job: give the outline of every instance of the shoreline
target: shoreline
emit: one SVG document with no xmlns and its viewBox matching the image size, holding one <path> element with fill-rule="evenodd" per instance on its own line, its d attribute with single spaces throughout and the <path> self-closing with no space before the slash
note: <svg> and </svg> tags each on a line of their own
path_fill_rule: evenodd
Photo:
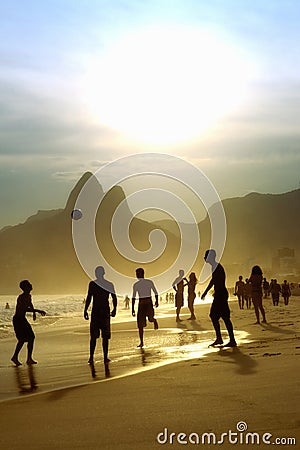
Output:
<svg viewBox="0 0 300 450">
<path fill-rule="evenodd" d="M 243 330 L 249 335 L 237 336 L 238 348 L 207 348 L 215 335 L 208 314 L 210 305 L 196 306 L 197 323 L 185 320 L 176 326 L 174 309 L 159 320 L 160 329 L 156 332 L 148 326 L 145 333 L 145 347 L 142 352 L 136 348 L 138 333 L 135 321 L 116 323 L 112 322 L 110 377 L 106 377 L 100 341 L 98 343 L 94 377 L 88 364 L 89 324 L 79 317 L 75 326 L 66 321 L 66 325 L 38 332 L 34 354 L 40 362 L 35 367 L 0 365 L 1 377 L 0 395 L 7 386 L 14 389 L 14 397 L 0 402 L 0 437 L 1 447 L 19 450 L 29 447 L 35 450 L 78 449 L 99 450 L 149 450 L 161 445 L 156 438 L 167 430 L 168 439 L 164 446 L 168 448 L 180 448 L 177 438 L 180 433 L 215 433 L 218 437 L 229 430 L 236 432 L 238 423 L 242 421 L 252 433 L 269 433 L 273 437 L 290 437 L 300 440 L 299 406 L 300 402 L 299 382 L 300 330 L 299 303 L 295 297 L 288 306 L 273 307 L 269 302 L 266 306 L 268 325 L 256 325 L 254 310 L 239 310 L 237 303 L 230 303 L 233 328 Z M 11 338 L 5 342 L 0 342 L 1 362 L 12 350 L 16 341 Z M 257 450 L 262 448 L 262 442 L 250 446 Z M 23 393 L 15 391 L 18 384 L 23 386 Z M 36 383 L 37 390 L 31 391 L 30 382 Z M 245 448 L 244 444 L 236 444 L 236 448 Z M 25 374 L 25 378 L 17 377 L 18 373 Z M 184 308 L 182 318 L 188 317 Z M 225 329 L 222 337 L 227 340 Z M 175 441 L 170 443 L 171 433 Z M 226 449 L 232 446 L 227 442 Z"/>
</svg>

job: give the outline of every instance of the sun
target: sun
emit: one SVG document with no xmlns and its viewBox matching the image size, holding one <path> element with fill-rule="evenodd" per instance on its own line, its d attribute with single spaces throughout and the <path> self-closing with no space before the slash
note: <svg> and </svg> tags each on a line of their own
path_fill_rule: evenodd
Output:
<svg viewBox="0 0 300 450">
<path fill-rule="evenodd" d="M 113 45 L 102 55 L 94 58 L 89 66 L 84 83 L 88 108 L 97 121 L 144 143 L 157 145 L 174 144 L 197 136 L 241 103 L 247 93 L 247 88 L 253 71 L 249 60 L 237 49 L 208 32 L 182 27 L 156 27 L 135 31 L 125 36 L 118 42 Z"/>
</svg>

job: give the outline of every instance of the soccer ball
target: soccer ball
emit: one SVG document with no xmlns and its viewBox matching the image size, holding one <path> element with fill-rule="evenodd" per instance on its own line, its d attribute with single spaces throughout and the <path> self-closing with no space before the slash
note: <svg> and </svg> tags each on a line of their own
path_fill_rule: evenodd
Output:
<svg viewBox="0 0 300 450">
<path fill-rule="evenodd" d="M 71 213 L 71 218 L 74 220 L 78 220 L 82 218 L 82 214 L 83 215 L 81 210 L 79 209 L 74 209 Z"/>
</svg>

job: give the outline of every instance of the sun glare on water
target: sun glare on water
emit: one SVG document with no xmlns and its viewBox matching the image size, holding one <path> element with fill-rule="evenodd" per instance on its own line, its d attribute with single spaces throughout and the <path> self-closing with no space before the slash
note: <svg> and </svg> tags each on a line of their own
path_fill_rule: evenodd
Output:
<svg viewBox="0 0 300 450">
<path fill-rule="evenodd" d="M 144 143 L 160 145 L 172 144 L 196 137 L 221 117 L 229 113 L 240 104 L 247 94 L 247 88 L 253 72 L 251 64 L 236 48 L 203 31 L 172 27 L 170 28 L 154 28 L 137 31 L 126 36 L 100 56 L 94 57 L 89 66 L 85 80 L 86 101 L 89 111 L 97 121 Z"/>
</svg>

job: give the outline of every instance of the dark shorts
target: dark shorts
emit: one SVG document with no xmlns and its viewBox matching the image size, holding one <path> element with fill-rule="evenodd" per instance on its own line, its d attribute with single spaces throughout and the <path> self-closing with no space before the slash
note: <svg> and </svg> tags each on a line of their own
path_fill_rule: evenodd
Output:
<svg viewBox="0 0 300 450">
<path fill-rule="evenodd" d="M 101 331 L 101 337 L 104 338 L 110 339 L 111 337 L 110 322 L 110 315 L 103 315 L 105 316 L 97 317 L 91 317 L 90 328 L 90 332 L 91 338 L 98 339 L 100 336 L 100 329 Z"/>
<path fill-rule="evenodd" d="M 143 328 L 147 326 L 147 317 L 150 323 L 154 321 L 154 310 L 152 300 L 151 298 L 145 298 L 139 300 L 139 303 L 137 317 L 137 322 L 138 328 Z"/>
<path fill-rule="evenodd" d="M 221 318 L 230 318 L 230 311 L 228 303 L 228 292 L 227 290 L 219 293 L 215 293 L 213 302 L 210 311 L 210 317 L 213 319 L 219 320 Z"/>
<path fill-rule="evenodd" d="M 182 307 L 184 304 L 184 298 L 183 293 L 178 293 L 178 291 L 175 295 L 175 306 L 178 307 Z"/>
<path fill-rule="evenodd" d="M 25 317 L 20 317 L 14 316 L 13 319 L 13 324 L 15 333 L 18 340 L 19 341 L 24 342 L 28 342 L 35 339 L 35 335 L 30 324 Z"/>
</svg>

